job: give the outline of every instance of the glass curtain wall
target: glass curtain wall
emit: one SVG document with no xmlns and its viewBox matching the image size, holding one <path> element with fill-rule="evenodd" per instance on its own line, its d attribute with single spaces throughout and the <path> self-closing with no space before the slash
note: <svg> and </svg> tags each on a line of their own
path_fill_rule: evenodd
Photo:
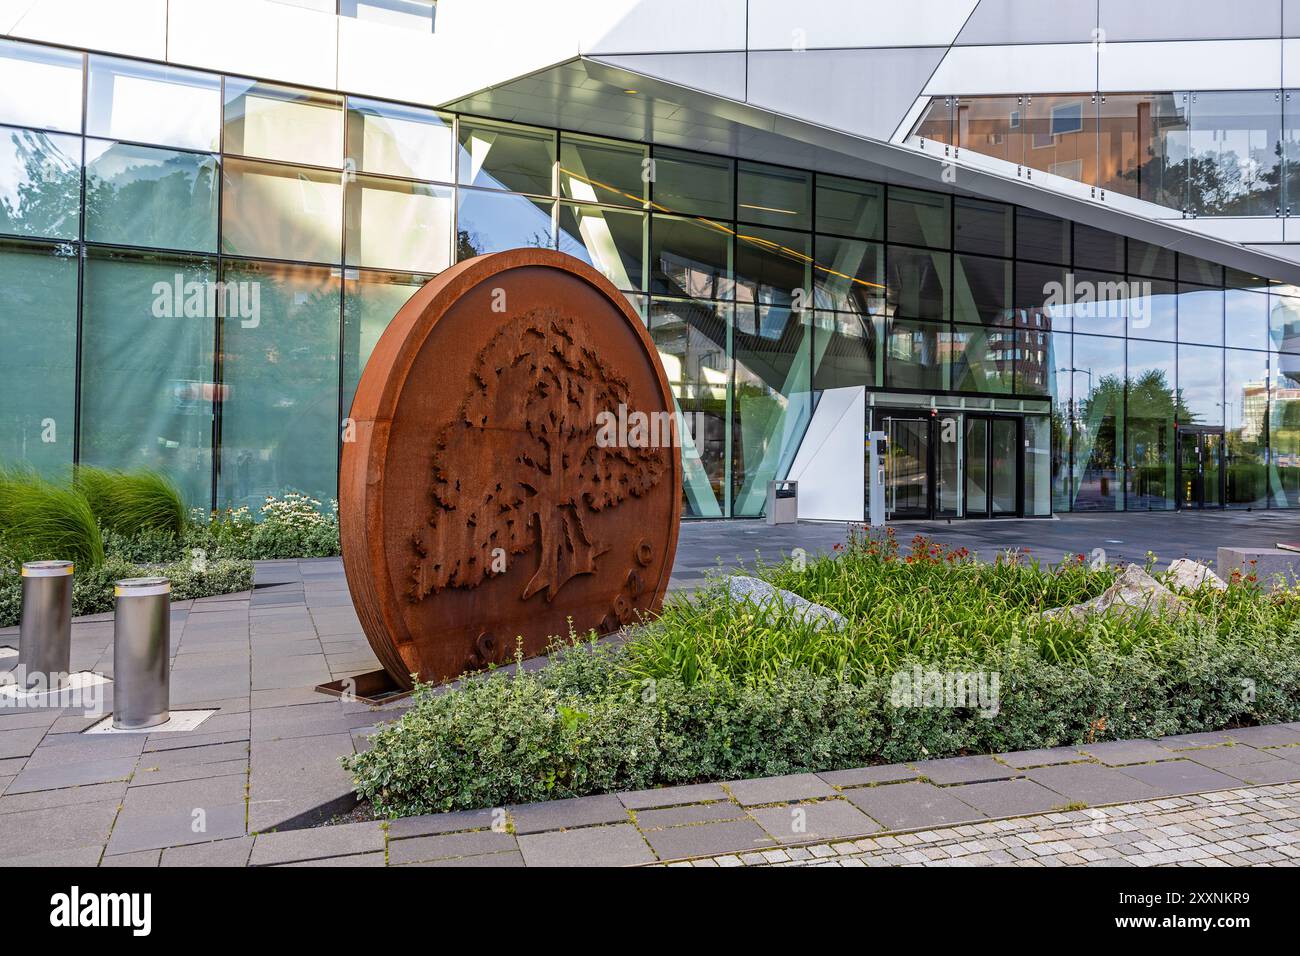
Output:
<svg viewBox="0 0 1300 956">
<path fill-rule="evenodd" d="M 1222 433 L 1225 504 L 1239 508 L 1300 506 L 1300 297 L 1293 288 L 1009 205 L 752 162 L 463 116 L 392 103 L 0 40 L 0 461 L 54 472 L 74 462 L 159 469 L 175 477 L 194 506 L 257 506 L 266 495 L 298 490 L 325 500 L 335 495 L 338 446 L 362 369 L 392 317 L 419 287 L 460 258 L 518 246 L 556 248 L 589 262 L 620 289 L 648 325 L 684 420 L 685 512 L 702 518 L 761 515 L 768 480 L 785 475 L 826 389 L 857 388 L 984 409 L 1021 399 L 1050 402 L 1051 417 L 1024 417 L 1024 512 L 1174 508 L 1179 430 Z M 1131 196 L 1241 214 L 1264 214 L 1286 181 L 1287 153 L 1270 165 L 1266 145 L 1294 125 L 1252 94 L 1076 95 L 948 101 L 926 115 L 930 135 L 1059 175 L 1075 165 Z"/>
</svg>

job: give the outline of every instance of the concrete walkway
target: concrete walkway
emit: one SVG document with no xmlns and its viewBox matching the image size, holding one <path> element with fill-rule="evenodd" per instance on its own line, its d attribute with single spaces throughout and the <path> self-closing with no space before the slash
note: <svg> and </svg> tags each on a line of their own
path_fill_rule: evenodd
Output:
<svg viewBox="0 0 1300 956">
<path fill-rule="evenodd" d="M 332 860 L 343 864 L 457 861 L 478 864 L 601 862 L 628 864 L 757 852 L 784 846 L 1033 814 L 1082 803 L 1092 806 L 1300 780 L 1300 730 L 1293 726 L 1247 730 L 1182 741 L 1142 742 L 1037 754 L 979 758 L 570 801 L 410 820 L 304 829 L 351 805 L 351 786 L 337 759 L 356 750 L 376 723 L 400 716 L 403 704 L 376 709 L 319 695 L 316 684 L 377 668 L 350 603 L 339 560 L 259 562 L 254 592 L 179 603 L 173 607 L 172 710 L 213 710 L 194 731 L 123 735 L 83 733 L 100 718 L 79 708 L 0 705 L 0 852 L 9 864 L 137 865 L 266 864 Z M 1065 520 L 923 526 L 951 543 L 986 550 L 1015 545 L 1043 552 L 1087 550 L 1090 542 L 1125 533 L 1139 559 L 1148 547 L 1165 557 L 1209 556 L 1220 542 L 1261 545 L 1298 537 L 1296 517 L 1273 512 L 1249 515 L 1077 516 Z M 753 560 L 756 549 L 772 561 L 793 547 L 824 551 L 845 536 L 842 524 L 768 528 L 757 521 L 684 525 L 673 585 L 691 588 L 719 563 Z M 100 614 L 74 623 L 72 668 L 112 675 L 112 617 Z M 0 630 L 0 646 L 17 647 L 17 629 Z M 108 683 L 102 707 L 112 710 L 112 683 Z M 0 656 L 0 669 L 12 668 L 17 658 Z M 905 541 L 919 526 L 900 526 Z M 1080 543 L 1062 547 L 1061 534 Z"/>
</svg>

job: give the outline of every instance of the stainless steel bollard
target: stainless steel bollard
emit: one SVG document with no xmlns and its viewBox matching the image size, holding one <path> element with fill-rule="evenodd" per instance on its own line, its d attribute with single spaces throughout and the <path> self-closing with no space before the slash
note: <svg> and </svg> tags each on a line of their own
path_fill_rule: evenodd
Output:
<svg viewBox="0 0 1300 956">
<path fill-rule="evenodd" d="M 70 669 L 70 645 L 74 565 L 67 561 L 37 561 L 24 563 L 21 568 L 22 590 L 22 604 L 20 618 L 19 667 L 24 689 L 57 690 L 66 683 Z"/>
<path fill-rule="evenodd" d="M 113 728 L 121 730 L 133 730 L 155 726 L 169 721 L 170 589 L 170 582 L 161 576 L 121 580 L 115 583 Z"/>
</svg>

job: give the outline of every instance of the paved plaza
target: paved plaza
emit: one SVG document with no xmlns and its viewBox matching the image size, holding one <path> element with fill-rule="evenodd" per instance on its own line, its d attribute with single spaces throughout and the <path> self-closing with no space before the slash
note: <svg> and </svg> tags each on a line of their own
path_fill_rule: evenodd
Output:
<svg viewBox="0 0 1300 956">
<path fill-rule="evenodd" d="M 379 709 L 320 695 L 316 684 L 378 668 L 350 603 L 339 560 L 259 562 L 254 591 L 173 605 L 172 709 L 214 711 L 192 732 L 84 734 L 98 719 L 71 708 L 0 708 L 0 852 L 10 864 L 155 865 L 297 863 L 535 865 L 577 863 L 644 864 L 721 857 L 720 862 L 811 862 L 830 848 L 840 862 L 915 863 L 880 835 L 893 833 L 909 853 L 971 856 L 971 862 L 1010 862 L 1015 846 L 970 849 L 995 821 L 1013 818 L 1016 833 L 1034 834 L 1103 826 L 1088 811 L 1117 804 L 1104 823 L 1124 833 L 1182 826 L 1206 808 L 1241 807 L 1233 816 L 1243 827 L 1227 862 L 1282 862 L 1289 858 L 1300 772 L 1300 725 L 1291 725 L 992 757 L 976 757 L 592 798 L 396 821 L 316 826 L 352 807 L 351 782 L 337 760 L 363 746 L 374 725 L 401 715 L 402 703 Z M 898 525 L 904 541 L 917 529 L 989 556 L 1006 546 L 1028 547 L 1047 558 L 1103 546 L 1111 558 L 1211 557 L 1219 545 L 1267 546 L 1300 537 L 1300 522 L 1281 512 L 1223 515 L 1070 516 L 1055 521 Z M 719 565 L 777 557 L 794 547 L 823 551 L 844 538 L 846 526 L 805 524 L 774 528 L 755 522 L 685 524 L 672 585 L 688 589 Z M 73 623 L 73 669 L 112 675 L 112 615 L 94 615 Z M 1156 855 L 1189 848 L 1176 840 L 1132 840 L 1134 862 L 1182 862 Z M 1075 841 L 1098 837 L 1084 833 L 1051 840 L 1058 863 L 1095 862 Z M 17 628 L 0 630 L 0 646 L 17 647 Z M 913 850 L 909 832 L 924 834 L 925 849 Z M 841 841 L 870 841 L 846 852 Z"/>
</svg>

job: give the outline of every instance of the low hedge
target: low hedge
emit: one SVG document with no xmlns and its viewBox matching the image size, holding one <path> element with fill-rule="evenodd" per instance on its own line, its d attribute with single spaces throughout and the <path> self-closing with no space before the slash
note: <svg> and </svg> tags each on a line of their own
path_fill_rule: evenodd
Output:
<svg viewBox="0 0 1300 956">
<path fill-rule="evenodd" d="M 385 816 L 420 814 L 698 782 L 827 770 L 972 753 L 1000 752 L 1211 730 L 1228 726 L 1300 720 L 1300 635 L 1293 631 L 1269 635 L 1224 635 L 1191 621 L 1156 654 L 1123 651 L 1108 642 L 1087 648 L 1087 666 L 1050 662 L 1033 647 L 1007 646 L 966 665 L 1000 675 L 999 713 L 993 718 L 959 707 L 897 707 L 891 699 L 892 674 L 844 680 L 796 668 L 754 685 L 713 679 L 688 685 L 675 678 L 628 682 L 627 648 L 581 644 L 557 652 L 549 665 L 537 671 L 485 675 L 453 691 L 419 684 L 411 711 L 375 735 L 369 750 L 344 759 L 359 794 Z M 934 663 L 911 657 L 901 662 L 901 670 Z M 943 666 L 957 670 L 964 662 L 950 659 Z"/>
<path fill-rule="evenodd" d="M 172 600 L 177 601 L 247 591 L 252 588 L 253 566 L 249 561 L 229 559 L 202 562 L 180 561 L 164 564 L 139 564 L 114 555 L 99 565 L 88 568 L 80 567 L 75 570 L 73 592 L 73 615 L 84 615 L 113 611 L 113 583 L 120 579 L 145 576 L 166 576 L 172 585 Z M 19 624 L 21 609 L 21 579 L 15 564 L 0 565 L 0 628 Z"/>
</svg>

